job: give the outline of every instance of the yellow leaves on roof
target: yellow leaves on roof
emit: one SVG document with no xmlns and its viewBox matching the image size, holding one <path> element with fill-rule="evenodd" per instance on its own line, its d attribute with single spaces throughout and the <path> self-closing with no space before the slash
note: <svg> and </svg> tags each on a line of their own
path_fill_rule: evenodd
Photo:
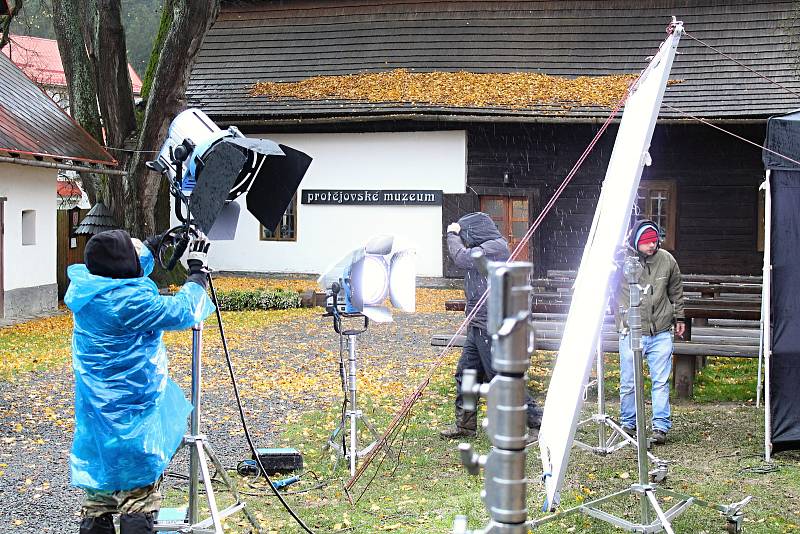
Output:
<svg viewBox="0 0 800 534">
<path fill-rule="evenodd" d="M 297 82 L 258 82 L 251 89 L 251 96 L 265 96 L 273 98 L 291 98 L 305 100 L 319 100 L 330 99 L 351 101 L 421 103 L 449 107 L 502 107 L 523 109 L 545 105 L 563 109 L 581 106 L 616 107 L 636 75 L 582 76 L 573 79 L 528 72 L 496 73 L 446 72 L 410 72 L 404 68 L 384 72 L 336 76 L 316 76 Z"/>
</svg>

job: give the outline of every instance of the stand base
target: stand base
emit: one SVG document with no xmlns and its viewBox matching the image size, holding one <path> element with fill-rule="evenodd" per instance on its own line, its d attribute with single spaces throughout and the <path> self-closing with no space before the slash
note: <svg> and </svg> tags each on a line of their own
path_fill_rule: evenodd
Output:
<svg viewBox="0 0 800 534">
<path fill-rule="evenodd" d="M 608 415 L 600 413 L 578 423 L 577 428 L 593 423 L 602 426 L 598 431 L 598 446 L 593 446 L 575 439 L 574 445 L 584 450 L 603 456 L 611 454 L 629 445 L 638 450 L 638 443 L 635 437 L 628 435 L 614 419 Z M 648 451 L 647 456 L 650 462 L 654 467 L 649 471 L 650 481 L 656 483 L 664 482 L 667 477 L 668 463 Z M 607 437 L 604 430 L 606 426 L 611 432 Z"/>
<path fill-rule="evenodd" d="M 707 502 L 692 496 L 686 495 L 663 488 L 648 485 L 632 484 L 629 488 L 569 509 L 538 519 L 528 521 L 527 526 L 533 530 L 545 524 L 575 513 L 583 513 L 629 532 L 634 532 L 647 534 L 661 532 L 673 533 L 671 522 L 693 505 L 705 507 L 717 510 L 726 518 L 726 530 L 732 534 L 738 534 L 742 531 L 743 516 L 743 507 L 753 498 L 749 496 L 739 502 L 728 505 L 719 505 Z M 629 494 L 638 494 L 642 498 L 646 498 L 650 508 L 655 514 L 656 518 L 652 522 L 647 515 L 638 523 L 622 518 L 598 508 L 598 506 Z M 677 503 L 664 512 L 656 498 L 656 493 L 676 499 Z"/>
<path fill-rule="evenodd" d="M 376 444 L 379 437 L 377 431 L 360 409 L 355 411 L 348 410 L 337 427 L 331 434 L 322 450 L 330 450 L 334 451 L 336 458 L 333 468 L 334 472 L 338 467 L 339 462 L 344 459 L 349 461 L 351 468 L 351 476 L 355 474 L 356 459 L 364 457 L 369 454 Z M 352 435 L 348 441 L 351 445 L 349 450 L 346 451 L 340 440 L 337 444 L 337 437 L 346 433 L 348 429 L 357 428 L 360 420 L 364 426 L 372 437 L 373 441 L 365 447 L 358 450 L 357 439 L 353 440 Z M 351 423 L 346 422 L 350 419 Z M 352 423 L 354 418 L 355 423 Z"/>
<path fill-rule="evenodd" d="M 222 520 L 235 513 L 243 511 L 255 532 L 262 533 L 261 527 L 239 496 L 235 483 L 229 476 L 208 443 L 204 435 L 191 435 L 185 437 L 181 447 L 191 446 L 191 454 L 196 454 L 202 476 L 202 480 L 211 516 L 192 525 L 188 508 L 174 509 L 164 509 L 165 514 L 160 512 L 153 529 L 158 532 L 196 533 L 223 534 Z M 218 509 L 216 499 L 208 466 L 208 458 L 214 466 L 218 475 L 222 477 L 224 486 L 233 493 L 236 503 L 222 510 Z M 190 473 L 190 477 L 198 475 L 195 473 Z"/>
</svg>

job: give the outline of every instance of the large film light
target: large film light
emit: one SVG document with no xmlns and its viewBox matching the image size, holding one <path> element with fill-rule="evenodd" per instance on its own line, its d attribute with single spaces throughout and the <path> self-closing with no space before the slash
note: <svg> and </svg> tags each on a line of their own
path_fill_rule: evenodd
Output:
<svg viewBox="0 0 800 534">
<path fill-rule="evenodd" d="M 414 249 L 403 245 L 394 236 L 382 235 L 370 239 L 366 245 L 347 254 L 318 278 L 318 282 L 321 288 L 328 291 L 336 284 L 342 288 L 334 304 L 338 312 L 355 314 L 360 313 L 377 322 L 388 322 L 392 320 L 391 312 L 383 305 L 388 297 L 393 307 L 406 312 L 415 312 L 416 270 L 416 254 Z"/>
<path fill-rule="evenodd" d="M 276 228 L 297 189 L 311 162 L 311 157 L 297 150 L 265 139 L 246 138 L 235 126 L 222 130 L 199 109 L 187 109 L 174 118 L 156 161 L 147 163 L 150 167 L 163 173 L 171 180 L 179 179 L 182 192 L 189 197 L 189 207 L 194 223 L 212 239 L 234 239 L 240 206 L 232 201 L 245 194 L 247 208 L 265 228 Z M 180 161 L 183 175 L 176 177 Z"/>
</svg>

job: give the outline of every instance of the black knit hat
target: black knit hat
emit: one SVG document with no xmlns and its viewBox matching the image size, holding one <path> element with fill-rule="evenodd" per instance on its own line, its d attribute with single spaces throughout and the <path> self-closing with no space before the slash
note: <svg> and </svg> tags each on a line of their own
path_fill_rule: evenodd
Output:
<svg viewBox="0 0 800 534">
<path fill-rule="evenodd" d="M 84 261 L 89 272 L 98 276 L 120 279 L 135 278 L 143 275 L 138 255 L 128 232 L 119 229 L 105 231 L 94 235 L 86 244 L 84 255 Z"/>
</svg>

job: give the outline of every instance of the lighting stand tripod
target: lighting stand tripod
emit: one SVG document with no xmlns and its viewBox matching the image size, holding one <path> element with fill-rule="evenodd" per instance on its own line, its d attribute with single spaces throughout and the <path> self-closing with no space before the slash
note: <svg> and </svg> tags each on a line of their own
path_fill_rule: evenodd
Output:
<svg viewBox="0 0 800 534">
<path fill-rule="evenodd" d="M 341 459 L 349 459 L 351 477 L 356 473 L 357 459 L 366 456 L 375 445 L 379 436 L 376 430 L 357 405 L 357 369 L 356 352 L 357 336 L 364 332 L 368 329 L 369 319 L 360 313 L 352 314 L 340 312 L 334 307 L 330 313 L 324 314 L 333 316 L 334 331 L 338 334 L 347 338 L 348 354 L 348 369 L 346 375 L 344 369 L 344 362 L 340 360 L 340 367 L 345 393 L 345 400 L 346 408 L 343 412 L 339 424 L 329 437 L 325 445 L 324 450 L 331 449 L 336 453 L 336 460 L 333 467 L 335 472 Z M 372 442 L 361 450 L 358 449 L 358 424 L 359 420 L 373 437 Z M 363 317 L 364 323 L 363 328 L 342 330 L 342 316 L 347 317 Z M 349 426 L 349 450 L 345 445 L 344 437 L 348 431 Z M 341 443 L 337 443 L 337 437 L 342 436 Z"/>
<path fill-rule="evenodd" d="M 630 532 L 649 533 L 664 532 L 675 534 L 670 523 L 693 504 L 714 509 L 722 513 L 726 519 L 728 532 L 735 534 L 741 532 L 743 517 L 743 508 L 751 499 L 750 495 L 741 501 L 727 506 L 714 504 L 651 484 L 648 478 L 648 462 L 642 367 L 641 318 L 639 309 L 642 291 L 646 289 L 639 286 L 638 281 L 643 269 L 636 256 L 627 256 L 624 266 L 624 274 L 630 291 L 630 306 L 628 312 L 629 337 L 633 354 L 634 386 L 637 432 L 637 459 L 639 480 L 628 488 L 570 509 L 528 522 L 528 526 L 532 529 L 575 512 L 584 513 Z M 637 494 L 640 505 L 640 514 L 638 522 L 631 521 L 602 510 L 598 506 L 629 494 Z M 664 512 L 656 497 L 656 493 L 662 494 L 676 500 L 676 504 Z"/>
<path fill-rule="evenodd" d="M 194 408 L 191 415 L 190 433 L 184 437 L 181 447 L 190 447 L 189 478 L 189 491 L 188 514 L 184 513 L 183 519 L 172 520 L 168 519 L 156 521 L 155 531 L 172 531 L 182 533 L 204 533 L 223 534 L 222 520 L 239 511 L 243 511 L 256 532 L 262 532 L 259 523 L 239 497 L 235 482 L 231 479 L 211 448 L 205 435 L 200 434 L 201 379 L 201 363 L 203 322 L 192 326 L 191 401 Z M 233 493 L 236 503 L 220 511 L 217 504 L 208 464 L 208 459 L 213 464 L 218 475 L 222 477 L 224 485 Z M 201 475 L 210 514 L 208 518 L 199 521 L 199 488 Z M 166 509 L 158 515 L 171 515 Z"/>
<path fill-rule="evenodd" d="M 605 376 L 602 343 L 602 329 L 597 341 L 596 358 L 596 378 L 587 385 L 587 389 L 594 384 L 597 388 L 597 412 L 589 418 L 579 422 L 577 426 L 581 427 L 593 423 L 597 423 L 598 446 L 593 446 L 576 439 L 573 444 L 580 448 L 604 456 L 615 452 L 628 445 L 638 448 L 638 441 L 626 433 L 620 425 L 610 416 L 606 412 L 604 381 Z M 667 478 L 668 462 L 663 461 L 647 450 L 647 457 L 654 468 L 648 472 L 651 482 L 662 482 Z M 606 434 L 609 429 L 611 434 Z"/>
<path fill-rule="evenodd" d="M 463 443 L 459 445 L 462 462 L 470 474 L 478 474 L 482 466 L 485 471 L 485 488 L 481 495 L 490 516 L 488 526 L 478 532 L 486 534 L 528 534 L 526 522 L 528 515 L 526 494 L 528 481 L 526 470 L 527 412 L 526 373 L 530 365 L 530 355 L 533 350 L 533 333 L 529 298 L 532 289 L 528 280 L 532 264 L 527 262 L 486 262 L 480 252 L 474 251 L 472 256 L 479 268 L 488 272 L 489 287 L 487 325 L 492 338 L 492 367 L 497 374 L 489 384 L 476 384 L 476 370 L 465 370 L 462 382 L 465 410 L 475 409 L 478 395 L 487 397 L 487 434 L 493 447 L 487 455 L 474 454 L 471 444 Z M 458 534 L 467 534 L 467 522 L 465 516 L 457 516 L 452 531 Z"/>
</svg>

